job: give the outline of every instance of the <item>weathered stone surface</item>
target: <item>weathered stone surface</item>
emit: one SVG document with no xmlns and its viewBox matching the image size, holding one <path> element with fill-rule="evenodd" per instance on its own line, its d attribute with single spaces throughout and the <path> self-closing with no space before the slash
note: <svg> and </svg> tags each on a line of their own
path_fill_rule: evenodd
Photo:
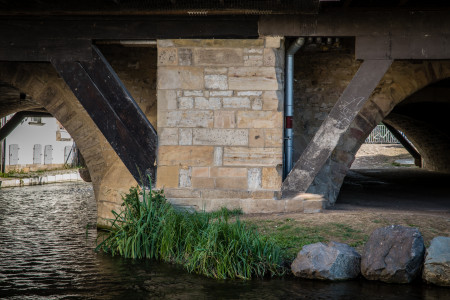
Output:
<svg viewBox="0 0 450 300">
<path fill-rule="evenodd" d="M 158 107 L 158 111 L 169 110 L 176 110 L 177 108 L 177 98 L 176 91 L 170 90 L 159 90 L 157 91 Z"/>
<path fill-rule="evenodd" d="M 215 182 L 214 178 L 209 178 L 193 177 L 192 179 L 191 177 L 192 186 L 193 188 L 198 189 L 204 189 L 215 188 Z"/>
<path fill-rule="evenodd" d="M 168 40 L 158 39 L 157 42 L 157 46 L 161 48 L 169 47 L 173 47 L 174 45 L 173 40 L 167 39 Z"/>
<path fill-rule="evenodd" d="M 275 68 L 271 67 L 230 67 L 228 75 L 229 77 L 228 82 L 230 90 L 277 90 L 282 87 L 279 81 L 281 79 L 281 75 L 277 74 Z"/>
<path fill-rule="evenodd" d="M 248 170 L 248 189 L 251 190 L 256 190 L 261 189 L 261 181 L 262 173 L 261 168 L 251 168 L 249 169 Z"/>
<path fill-rule="evenodd" d="M 182 188 L 188 188 L 192 186 L 191 181 L 191 176 L 192 168 L 185 166 L 183 166 L 179 171 L 179 187 Z"/>
<path fill-rule="evenodd" d="M 159 130 L 158 135 L 159 141 L 159 145 L 178 145 L 178 129 L 176 128 L 163 128 Z"/>
<path fill-rule="evenodd" d="M 244 55 L 244 66 L 252 67 L 256 67 L 264 65 L 263 64 L 263 55 Z M 263 49 L 259 49 L 257 50 L 261 50 Z"/>
<path fill-rule="evenodd" d="M 282 45 L 281 44 L 282 37 L 265 37 L 265 47 L 268 48 L 278 48 Z"/>
<path fill-rule="evenodd" d="M 226 75 L 228 72 L 228 68 L 226 67 L 205 67 L 204 72 L 204 73 L 210 75 L 208 74 L 219 75 Z"/>
<path fill-rule="evenodd" d="M 265 91 L 262 97 L 263 105 L 263 110 L 280 111 L 284 110 L 283 109 L 283 104 L 284 96 L 282 92 L 280 91 Z"/>
<path fill-rule="evenodd" d="M 214 114 L 214 128 L 235 128 L 236 124 L 235 119 L 235 112 L 233 111 L 215 111 Z"/>
<path fill-rule="evenodd" d="M 214 145 L 237 146 L 244 146 L 248 145 L 248 130 L 230 129 L 205 129 L 193 129 L 193 145 Z"/>
<path fill-rule="evenodd" d="M 237 94 L 237 96 L 261 96 L 263 92 L 261 91 L 238 91 Z"/>
<path fill-rule="evenodd" d="M 376 229 L 370 236 L 368 241 L 365 246 L 361 264 L 361 271 L 364 277 L 370 280 L 377 280 L 394 283 L 406 283 L 410 282 L 418 275 L 423 261 L 425 249 L 422 236 L 417 228 L 413 228 L 395 225 Z"/>
<path fill-rule="evenodd" d="M 213 161 L 213 154 L 214 152 L 213 147 L 207 146 L 159 146 L 158 166 L 171 165 L 178 165 L 180 164 L 190 166 L 208 166 L 212 165 Z"/>
<path fill-rule="evenodd" d="M 295 259 L 292 264 L 291 267 L 293 274 L 298 277 L 311 279 L 332 280 L 346 280 L 356 278 L 360 272 L 360 267 L 361 257 L 355 250 L 355 249 L 345 244 L 332 241 L 326 244 L 322 243 L 317 243 L 304 246 Z"/>
<path fill-rule="evenodd" d="M 172 189 L 174 188 L 169 188 L 164 190 L 166 198 L 200 198 L 200 191 L 188 189 L 186 188 Z"/>
<path fill-rule="evenodd" d="M 264 129 L 265 135 L 265 147 L 282 147 L 283 141 L 283 131 L 281 126 L 280 128 L 268 129 Z"/>
<path fill-rule="evenodd" d="M 265 44 L 263 39 L 175 39 L 173 40 L 162 40 L 161 44 L 159 39 L 158 42 L 158 46 L 163 47 L 169 47 L 169 45 L 180 47 L 188 47 L 211 48 L 234 48 L 257 47 L 261 47 Z"/>
<path fill-rule="evenodd" d="M 236 116 L 237 120 L 237 127 L 240 128 L 282 128 L 282 112 L 262 111 L 238 111 Z"/>
<path fill-rule="evenodd" d="M 445 286 L 450 286 L 450 237 L 441 237 L 436 237 L 431 241 L 430 246 L 427 250 L 424 264 L 423 273 L 423 278 L 426 282 L 431 283 L 438 285 Z"/>
<path fill-rule="evenodd" d="M 282 163 L 282 148 L 257 148 L 235 147 L 224 147 L 223 162 L 224 166 L 275 166 Z"/>
<path fill-rule="evenodd" d="M 162 66 L 165 65 L 176 65 L 177 63 L 178 58 L 177 55 L 177 49 L 175 48 L 158 48 L 158 65 Z"/>
<path fill-rule="evenodd" d="M 251 192 L 242 190 L 241 191 L 235 190 L 224 190 L 213 189 L 209 190 L 203 190 L 201 194 L 202 198 L 209 199 L 247 199 L 251 198 Z"/>
<path fill-rule="evenodd" d="M 192 177 L 209 177 L 209 167 L 193 167 L 192 170 Z"/>
<path fill-rule="evenodd" d="M 252 110 L 262 110 L 263 104 L 262 99 L 258 97 L 259 98 L 254 98 L 251 100 L 251 104 Z"/>
<path fill-rule="evenodd" d="M 262 188 L 265 189 L 276 190 L 280 190 L 282 181 L 281 172 L 281 168 L 279 171 L 276 167 L 272 167 L 270 168 L 262 168 Z"/>
<path fill-rule="evenodd" d="M 222 166 L 223 162 L 223 148 L 221 147 L 215 147 L 214 150 L 214 161 L 213 165 L 216 166 Z"/>
<path fill-rule="evenodd" d="M 303 202 L 303 212 L 306 213 L 319 213 L 323 211 L 325 200 L 322 198 L 318 199 L 304 199 Z"/>
<path fill-rule="evenodd" d="M 259 147 L 263 148 L 265 144 L 265 142 L 264 129 L 259 129 L 251 128 L 253 129 L 249 129 L 249 147 Z"/>
<path fill-rule="evenodd" d="M 210 96 L 215 97 L 221 96 L 228 97 L 232 96 L 233 92 L 234 91 L 210 91 Z"/>
<path fill-rule="evenodd" d="M 278 112 L 279 98 L 283 98 L 281 64 L 270 59 L 276 51 L 264 51 L 264 43 L 277 47 L 281 47 L 279 38 L 254 40 L 176 40 L 157 42 L 162 52 L 173 47 L 169 52 L 177 53 L 176 62 L 178 66 L 167 63 L 158 69 L 158 96 L 161 95 L 161 100 L 170 99 L 158 106 L 158 125 L 164 135 L 164 129 L 169 128 L 170 142 L 160 144 L 158 162 L 159 166 L 179 166 L 178 188 L 193 189 L 201 193 L 201 201 L 195 200 L 197 196 L 177 190 L 185 203 L 189 202 L 201 208 L 205 205 L 210 208 L 230 199 L 247 199 L 260 202 L 246 202 L 243 209 L 248 212 L 285 212 L 285 201 L 276 202 L 274 193 L 276 182 L 280 180 L 275 168 L 282 160 L 282 146 L 280 142 L 282 135 L 282 113 Z M 266 181 L 263 188 L 263 167 L 273 168 L 271 184 Z M 219 199 L 223 202 L 213 204 L 209 203 L 207 199 Z M 206 149 L 208 146 L 206 157 L 202 156 L 200 148 Z M 240 116 L 241 128 L 237 128 L 238 112 Z M 235 198 L 227 192 L 239 193 Z M 265 60 L 269 62 L 270 66 L 263 66 Z M 241 114 L 250 111 L 257 114 Z M 265 139 L 266 129 L 268 138 L 267 143 Z M 248 137 L 251 130 L 253 138 Z"/>
<path fill-rule="evenodd" d="M 193 135 L 192 128 L 180 128 L 179 131 L 179 145 L 192 145 L 192 137 Z"/>
<path fill-rule="evenodd" d="M 215 179 L 216 184 L 216 188 L 221 189 L 242 190 L 246 190 L 247 188 L 247 182 L 246 178 L 236 177 L 229 177 L 227 178 L 223 177 L 219 177 Z"/>
<path fill-rule="evenodd" d="M 220 98 L 212 97 L 208 98 L 202 97 L 195 97 L 195 108 L 198 109 L 217 110 L 221 108 L 221 103 Z"/>
<path fill-rule="evenodd" d="M 157 81 L 158 89 L 193 89 L 195 90 L 204 88 L 203 68 L 193 67 L 171 66 L 172 67 L 159 67 Z"/>
<path fill-rule="evenodd" d="M 238 66 L 243 64 L 243 50 L 238 48 L 230 49 L 232 48 L 218 49 L 199 48 L 194 50 L 194 64 L 198 66 Z"/>
<path fill-rule="evenodd" d="M 227 90 L 228 88 L 228 79 L 226 75 L 205 75 L 205 87 L 206 89 L 215 90 Z"/>
<path fill-rule="evenodd" d="M 187 66 L 192 65 L 192 50 L 188 48 L 182 48 L 178 49 L 178 64 L 182 66 Z"/>
<path fill-rule="evenodd" d="M 223 167 L 213 167 L 215 168 L 211 168 L 211 177 L 247 177 L 247 168 L 243 168 Z"/>
<path fill-rule="evenodd" d="M 194 105 L 194 102 L 193 97 L 182 97 L 178 98 L 178 108 L 181 109 L 192 109 Z"/>
<path fill-rule="evenodd" d="M 213 111 L 195 111 L 187 110 L 183 111 L 177 110 L 172 111 L 164 111 L 159 113 L 158 118 L 158 127 L 203 127 L 207 128 L 209 127 L 213 127 Z"/>
<path fill-rule="evenodd" d="M 202 90 L 185 90 L 184 92 L 183 90 L 183 95 L 186 96 L 204 96 L 204 91 Z"/>
<path fill-rule="evenodd" d="M 284 59 L 284 52 L 279 50 L 280 49 L 264 49 L 264 66 L 270 66 L 274 67 L 278 65 L 283 65 Z"/>
<path fill-rule="evenodd" d="M 176 188 L 178 187 L 179 179 L 179 166 L 160 166 L 157 171 L 157 175 L 156 186 L 158 188 Z"/>
<path fill-rule="evenodd" d="M 251 107 L 251 103 L 249 98 L 247 97 L 226 97 L 222 99 L 223 103 L 223 108 L 240 109 L 247 109 Z"/>
</svg>

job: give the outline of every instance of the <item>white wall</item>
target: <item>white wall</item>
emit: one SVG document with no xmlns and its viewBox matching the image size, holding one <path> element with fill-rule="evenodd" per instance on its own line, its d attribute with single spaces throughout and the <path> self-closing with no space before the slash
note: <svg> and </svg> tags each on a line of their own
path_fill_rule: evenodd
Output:
<svg viewBox="0 0 450 300">
<path fill-rule="evenodd" d="M 19 144 L 19 152 L 18 156 L 19 158 L 18 165 L 28 165 L 33 164 L 33 148 L 35 144 L 42 144 L 42 151 L 41 164 L 44 164 L 44 151 L 45 145 L 53 145 L 53 151 L 52 155 L 53 157 L 52 164 L 64 164 L 64 147 L 73 145 L 73 140 L 67 141 L 56 141 L 56 134 L 59 129 L 55 118 L 41 118 L 43 125 L 32 125 L 32 118 L 26 118 L 6 139 L 5 160 L 5 164 L 9 166 L 9 145 L 14 144 Z M 64 130 L 61 134 L 61 138 L 71 138 Z"/>
</svg>

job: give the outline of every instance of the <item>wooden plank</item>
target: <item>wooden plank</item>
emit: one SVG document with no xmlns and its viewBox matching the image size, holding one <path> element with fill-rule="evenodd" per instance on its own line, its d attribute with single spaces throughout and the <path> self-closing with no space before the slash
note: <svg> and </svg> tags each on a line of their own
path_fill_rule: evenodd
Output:
<svg viewBox="0 0 450 300">
<path fill-rule="evenodd" d="M 42 39 L 34 37 L 30 37 L 26 39 L 14 37 L 7 39 L 9 38 L 0 39 L 0 61 L 49 61 L 53 58 L 63 58 L 70 61 L 81 60 L 91 60 L 92 56 L 91 44 L 92 44 L 91 40 L 85 39 Z"/>
<path fill-rule="evenodd" d="M 154 137 L 154 144 L 149 148 L 139 143 L 110 104 L 108 98 L 102 93 L 103 89 L 98 86 L 96 80 L 93 80 L 79 62 L 65 61 L 58 61 L 54 60 L 52 63 L 58 72 L 68 85 L 113 148 L 135 179 L 140 183 L 146 174 L 150 174 L 154 179 L 154 174 L 157 142 L 156 133 Z M 102 80 L 108 81 L 108 86 L 120 85 L 115 77 L 108 77 L 106 73 Z M 135 117 L 136 111 L 128 111 L 128 116 L 131 120 Z"/>
<path fill-rule="evenodd" d="M 311 184 L 316 176 L 327 160 L 336 146 L 340 138 L 346 131 L 356 116 L 368 99 L 380 80 L 391 65 L 392 60 L 369 60 L 363 62 L 359 69 L 318 130 L 283 183 L 282 188 L 283 196 L 290 196 L 294 193 L 305 192 Z"/>
</svg>

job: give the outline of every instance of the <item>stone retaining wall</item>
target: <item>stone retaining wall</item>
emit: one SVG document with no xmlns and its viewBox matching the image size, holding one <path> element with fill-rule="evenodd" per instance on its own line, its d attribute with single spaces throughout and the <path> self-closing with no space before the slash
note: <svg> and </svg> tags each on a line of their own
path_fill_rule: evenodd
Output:
<svg viewBox="0 0 450 300">
<path fill-rule="evenodd" d="M 13 187 L 29 186 L 36 185 L 40 185 L 52 183 L 70 182 L 77 181 L 82 181 L 82 180 L 77 170 L 74 172 L 58 174 L 46 174 L 25 178 L 1 179 L 0 182 L 0 188 Z"/>
</svg>

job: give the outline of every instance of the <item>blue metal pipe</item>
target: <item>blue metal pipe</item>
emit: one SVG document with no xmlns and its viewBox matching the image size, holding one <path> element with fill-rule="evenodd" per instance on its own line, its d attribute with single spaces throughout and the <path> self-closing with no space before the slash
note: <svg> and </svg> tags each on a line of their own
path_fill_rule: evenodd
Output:
<svg viewBox="0 0 450 300">
<path fill-rule="evenodd" d="M 294 56 L 297 51 L 304 45 L 305 41 L 304 37 L 300 37 L 289 47 L 286 53 L 286 69 L 285 100 L 284 107 L 285 119 L 284 126 L 285 124 L 284 141 L 284 162 L 283 179 L 287 176 L 291 170 L 293 166 L 293 161 L 292 157 L 293 151 L 293 129 L 292 127 L 294 106 L 293 108 L 293 96 L 294 64 Z"/>
</svg>

